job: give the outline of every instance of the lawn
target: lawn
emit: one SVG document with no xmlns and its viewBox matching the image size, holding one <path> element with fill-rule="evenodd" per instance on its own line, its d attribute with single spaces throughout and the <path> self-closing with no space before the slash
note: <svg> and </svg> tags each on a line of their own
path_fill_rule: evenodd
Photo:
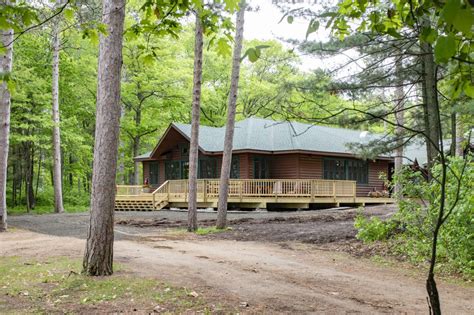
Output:
<svg viewBox="0 0 474 315">
<path fill-rule="evenodd" d="M 45 260 L 38 260 L 15 257 L 0 257 L 0 313 L 37 313 L 44 314 L 51 313 L 132 312 L 136 311 L 148 313 L 152 312 L 173 313 L 193 312 L 209 313 L 218 311 L 219 307 L 207 304 L 200 294 L 185 288 L 174 287 L 155 279 L 138 277 L 119 266 L 113 276 L 107 277 L 88 277 L 80 274 L 81 264 L 80 260 L 63 257 L 49 258 Z"/>
</svg>

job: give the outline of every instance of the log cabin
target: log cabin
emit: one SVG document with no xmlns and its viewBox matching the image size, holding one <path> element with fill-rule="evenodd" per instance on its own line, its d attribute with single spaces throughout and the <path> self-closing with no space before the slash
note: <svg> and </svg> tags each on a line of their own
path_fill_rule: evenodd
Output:
<svg viewBox="0 0 474 315">
<path fill-rule="evenodd" d="M 365 204 L 369 202 L 382 203 L 394 201 L 384 194 L 379 195 L 386 198 L 368 198 L 369 192 L 386 192 L 385 179 L 390 177 L 393 167 L 393 158 L 388 155 L 380 156 L 373 160 L 359 159 L 349 148 L 350 143 L 368 142 L 379 136 L 362 131 L 284 121 L 280 122 L 266 119 L 248 118 L 236 123 L 235 127 L 231 171 L 231 186 L 228 204 L 241 208 L 273 208 L 311 208 L 315 205 Z M 134 158 L 135 162 L 143 163 L 143 183 L 145 187 L 119 186 L 117 209 L 133 208 L 133 203 L 119 196 L 141 195 L 150 197 L 154 193 L 153 208 L 168 206 L 186 207 L 187 183 L 191 126 L 187 124 L 171 123 L 152 151 Z M 215 207 L 218 195 L 216 191 L 220 174 L 224 140 L 225 127 L 200 126 L 199 135 L 199 152 L 198 175 L 201 195 L 198 192 L 198 205 L 205 207 Z M 140 207 L 150 201 L 145 200 Z"/>
</svg>

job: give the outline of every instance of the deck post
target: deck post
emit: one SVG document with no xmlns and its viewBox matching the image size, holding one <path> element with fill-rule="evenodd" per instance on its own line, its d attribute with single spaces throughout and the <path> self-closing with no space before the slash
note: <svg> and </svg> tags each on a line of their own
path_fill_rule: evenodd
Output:
<svg viewBox="0 0 474 315">
<path fill-rule="evenodd" d="M 354 201 L 355 203 L 356 195 L 356 182 L 353 182 L 353 195 Z"/>
<path fill-rule="evenodd" d="M 190 201 L 188 199 L 188 182 L 186 179 L 184 182 L 185 190 L 184 188 L 185 193 L 184 200 L 185 198 L 185 202 L 186 202 Z"/>
<path fill-rule="evenodd" d="M 169 202 L 170 199 L 170 183 L 168 180 L 167 189 L 167 198 Z"/>
<path fill-rule="evenodd" d="M 240 196 L 240 200 L 242 203 L 243 197 L 243 182 L 241 179 L 239 182 L 240 184 L 239 183 L 240 192 L 239 190 Z"/>
<path fill-rule="evenodd" d="M 315 181 L 313 180 L 311 180 L 311 201 L 314 202 L 315 194 Z"/>
<path fill-rule="evenodd" d="M 155 196 L 154 192 L 152 195 L 153 199 L 153 209 L 157 210 L 156 209 Z"/>
<path fill-rule="evenodd" d="M 207 186 L 208 182 L 207 180 L 203 180 L 203 202 L 207 202 Z"/>
<path fill-rule="evenodd" d="M 273 184 L 273 189 L 275 197 L 275 203 L 278 202 L 278 192 L 279 188 L 278 190 L 279 187 L 277 187 L 277 183 L 275 180 Z"/>
</svg>

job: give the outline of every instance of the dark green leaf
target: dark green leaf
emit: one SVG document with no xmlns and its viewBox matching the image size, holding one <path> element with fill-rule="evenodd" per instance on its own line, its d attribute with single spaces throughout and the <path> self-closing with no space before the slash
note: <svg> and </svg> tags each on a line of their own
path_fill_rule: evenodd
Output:
<svg viewBox="0 0 474 315">
<path fill-rule="evenodd" d="M 427 28 L 423 28 L 422 32 L 420 37 L 422 41 L 432 44 L 435 42 L 438 35 L 438 31 L 429 27 Z"/>
<path fill-rule="evenodd" d="M 456 43 L 454 35 L 451 34 L 447 36 L 442 36 L 438 37 L 438 39 L 434 48 L 434 52 L 436 61 L 439 63 L 444 63 L 446 62 L 452 57 L 456 54 Z"/>
<path fill-rule="evenodd" d="M 473 26 L 474 20 L 474 16 L 473 12 L 471 8 L 466 8 L 458 11 L 457 16 L 453 21 L 452 23 L 455 29 L 467 35 L 471 34 L 472 24 Z"/>
<path fill-rule="evenodd" d="M 310 34 L 317 31 L 320 25 L 319 21 L 312 19 L 309 24 L 306 33 L 306 40 Z"/>
</svg>

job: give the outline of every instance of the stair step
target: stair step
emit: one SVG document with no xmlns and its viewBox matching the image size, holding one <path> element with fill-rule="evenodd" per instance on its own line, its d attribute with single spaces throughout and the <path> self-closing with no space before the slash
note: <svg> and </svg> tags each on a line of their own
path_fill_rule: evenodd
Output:
<svg viewBox="0 0 474 315">
<path fill-rule="evenodd" d="M 153 211 L 154 209 L 152 200 L 116 200 L 115 203 L 115 210 L 118 211 Z"/>
</svg>

